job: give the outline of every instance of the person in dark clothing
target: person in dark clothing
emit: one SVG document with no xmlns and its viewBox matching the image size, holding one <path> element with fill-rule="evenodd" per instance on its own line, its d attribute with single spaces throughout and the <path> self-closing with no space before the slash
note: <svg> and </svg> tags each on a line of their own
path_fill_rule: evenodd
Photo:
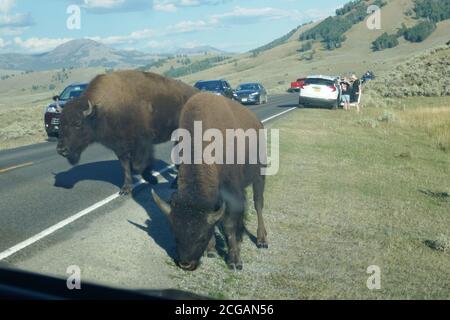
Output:
<svg viewBox="0 0 450 320">
<path fill-rule="evenodd" d="M 355 74 L 353 74 L 352 77 L 352 86 L 351 99 L 351 103 L 355 103 L 357 108 L 357 111 L 360 112 L 360 104 L 359 106 L 360 101 L 360 97 L 362 88 L 361 86 L 361 82 Z"/>
<path fill-rule="evenodd" d="M 348 111 L 349 109 L 351 91 L 351 86 L 349 82 L 345 77 L 340 83 L 342 93 L 341 96 L 341 100 L 344 104 L 344 110 Z"/>
</svg>

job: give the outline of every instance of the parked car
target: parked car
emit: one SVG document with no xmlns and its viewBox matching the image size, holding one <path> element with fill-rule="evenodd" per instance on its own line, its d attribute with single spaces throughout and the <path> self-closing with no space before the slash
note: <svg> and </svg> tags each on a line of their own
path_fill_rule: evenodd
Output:
<svg viewBox="0 0 450 320">
<path fill-rule="evenodd" d="M 307 77 L 303 85 L 301 86 L 299 96 L 299 106 L 315 106 L 319 107 L 322 106 L 329 107 L 334 109 L 339 107 L 341 94 L 341 90 L 338 81 L 337 77 L 317 75 L 318 76 L 311 76 Z"/>
<path fill-rule="evenodd" d="M 53 97 L 54 102 L 46 108 L 44 117 L 45 129 L 49 137 L 58 136 L 59 131 L 60 119 L 60 114 L 66 103 L 72 99 L 79 97 L 86 89 L 88 85 L 87 83 L 76 83 L 72 84 L 65 88 L 61 94 Z"/>
<path fill-rule="evenodd" d="M 257 105 L 268 102 L 268 96 L 267 91 L 262 84 L 258 83 L 242 83 L 235 89 L 234 99 L 244 104 L 257 104 Z"/>
<path fill-rule="evenodd" d="M 300 78 L 295 82 L 291 82 L 291 86 L 288 90 L 288 92 L 299 92 L 301 87 L 302 87 L 306 78 Z"/>
<path fill-rule="evenodd" d="M 194 86 L 198 89 L 203 91 L 207 91 L 233 99 L 234 97 L 233 92 L 234 94 L 234 92 L 227 80 L 202 80 L 197 82 Z"/>
</svg>

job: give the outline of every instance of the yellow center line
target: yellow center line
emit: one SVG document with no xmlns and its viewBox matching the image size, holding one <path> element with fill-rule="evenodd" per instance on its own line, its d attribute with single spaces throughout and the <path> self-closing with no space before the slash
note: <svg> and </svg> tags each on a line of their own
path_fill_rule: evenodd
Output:
<svg viewBox="0 0 450 320">
<path fill-rule="evenodd" d="M 31 162 L 27 162 L 29 163 L 25 163 L 12 166 L 6 168 L 0 169 L 0 174 L 3 173 L 4 173 L 17 169 L 33 165 L 35 163 Z"/>
</svg>

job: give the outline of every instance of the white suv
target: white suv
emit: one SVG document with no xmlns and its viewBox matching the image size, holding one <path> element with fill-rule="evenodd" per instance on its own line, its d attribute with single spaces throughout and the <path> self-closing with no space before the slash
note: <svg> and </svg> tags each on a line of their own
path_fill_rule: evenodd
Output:
<svg viewBox="0 0 450 320">
<path fill-rule="evenodd" d="M 299 103 L 300 106 L 324 106 L 329 107 L 334 109 L 338 107 L 340 103 L 341 91 L 338 80 L 338 77 L 326 76 L 319 75 L 317 76 L 311 76 L 307 77 L 304 83 L 300 88 L 300 92 Z"/>
</svg>

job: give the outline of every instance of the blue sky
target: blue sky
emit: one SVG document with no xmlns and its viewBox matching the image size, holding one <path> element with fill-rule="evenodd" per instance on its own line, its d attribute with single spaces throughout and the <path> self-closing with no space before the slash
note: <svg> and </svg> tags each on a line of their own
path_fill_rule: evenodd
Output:
<svg viewBox="0 0 450 320">
<path fill-rule="evenodd" d="M 209 45 L 231 52 L 243 52 L 264 44 L 286 33 L 300 24 L 309 21 L 324 18 L 334 13 L 335 9 L 343 5 L 346 0 L 215 0 L 38 0 L 0 0 L 0 52 L 38 53 L 48 51 L 63 43 L 72 39 L 89 38 L 99 41 L 118 49 L 132 49 L 150 52 L 165 52 L 175 48 Z M 69 29 L 66 24 L 70 16 L 67 12 L 70 5 L 76 5 L 80 10 L 80 29 Z"/>
</svg>

